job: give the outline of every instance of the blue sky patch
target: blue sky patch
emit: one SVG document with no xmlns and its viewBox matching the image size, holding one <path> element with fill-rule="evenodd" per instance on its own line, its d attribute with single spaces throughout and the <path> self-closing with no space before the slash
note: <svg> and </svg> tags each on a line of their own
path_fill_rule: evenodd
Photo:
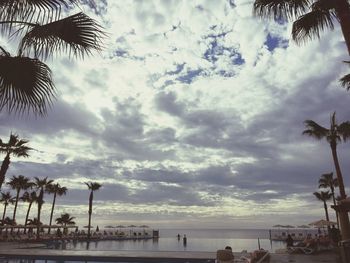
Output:
<svg viewBox="0 0 350 263">
<path fill-rule="evenodd" d="M 198 69 L 194 70 L 189 69 L 185 75 L 180 76 L 177 78 L 175 79 L 183 83 L 189 84 L 192 83 L 195 78 L 200 75 L 200 74 L 203 70 L 202 69 Z"/>
<path fill-rule="evenodd" d="M 270 33 L 267 36 L 266 41 L 264 43 L 268 48 L 269 51 L 273 51 L 276 48 L 280 47 L 284 47 L 284 48 L 288 46 L 288 41 L 277 37 L 272 36 Z"/>
</svg>

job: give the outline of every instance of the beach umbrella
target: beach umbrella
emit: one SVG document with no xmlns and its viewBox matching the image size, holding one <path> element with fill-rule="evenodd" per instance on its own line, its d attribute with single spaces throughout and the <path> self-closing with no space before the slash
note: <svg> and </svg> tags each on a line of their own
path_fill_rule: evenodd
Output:
<svg viewBox="0 0 350 263">
<path fill-rule="evenodd" d="M 117 225 L 116 228 L 125 228 L 125 226 L 121 225 Z"/>
<path fill-rule="evenodd" d="M 149 226 L 145 225 L 142 225 L 138 227 L 142 228 L 149 228 Z"/>
<path fill-rule="evenodd" d="M 335 225 L 338 223 L 331 221 L 327 221 L 323 219 L 309 223 L 310 226 L 313 226 L 317 228 L 322 228 L 328 226 Z"/>
<path fill-rule="evenodd" d="M 113 228 L 115 227 L 111 225 L 107 225 L 107 226 L 104 227 L 106 228 Z"/>
<path fill-rule="evenodd" d="M 136 225 L 129 225 L 128 227 L 132 228 L 137 227 Z"/>
<path fill-rule="evenodd" d="M 83 226 L 83 228 L 89 228 L 89 226 Z M 90 228 L 93 228 L 93 226 L 90 226 Z"/>
</svg>

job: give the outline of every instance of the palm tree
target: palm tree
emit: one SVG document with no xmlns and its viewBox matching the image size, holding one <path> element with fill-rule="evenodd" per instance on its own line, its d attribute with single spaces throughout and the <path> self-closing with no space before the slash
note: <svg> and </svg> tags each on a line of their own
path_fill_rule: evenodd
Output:
<svg viewBox="0 0 350 263">
<path fill-rule="evenodd" d="M 329 29 L 333 30 L 334 26 L 334 21 L 339 21 L 347 47 L 349 55 L 350 53 L 350 7 L 347 0 L 335 0 L 333 1 L 323 0 L 255 0 L 253 9 L 254 15 L 261 17 L 272 17 L 276 20 L 285 19 L 283 20 L 297 19 L 293 22 L 292 31 L 292 39 L 298 43 L 315 38 L 320 38 L 320 32 L 328 28 Z"/>
<path fill-rule="evenodd" d="M 50 68 L 43 61 L 55 53 L 67 52 L 70 56 L 79 57 L 83 57 L 90 54 L 94 50 L 101 50 L 101 41 L 104 35 L 101 26 L 82 12 L 72 15 L 68 17 L 62 18 L 62 10 L 75 6 L 79 6 L 79 0 L 42 0 L 34 1 L 30 0 L 12 1 L 7 1 L 0 2 L 0 32 L 5 36 L 12 37 L 14 36 L 19 38 L 18 54 L 11 55 L 5 48 L 0 46 L 0 111 L 4 109 L 9 112 L 28 113 L 31 111 L 37 115 L 45 115 L 52 102 L 55 98 L 55 89 Z M 21 74 L 20 79 L 17 74 Z"/>
<path fill-rule="evenodd" d="M 34 191 L 30 192 L 32 193 L 26 192 L 25 192 L 21 198 L 22 201 L 30 203 L 29 204 L 27 211 L 24 225 L 27 226 L 28 222 L 28 220 L 31 208 L 33 203 L 36 202 L 38 197 L 36 192 Z M 26 233 L 26 227 L 24 230 L 24 233 Z"/>
<path fill-rule="evenodd" d="M 319 188 L 330 188 L 330 192 L 332 196 L 334 206 L 336 205 L 335 194 L 335 187 L 338 187 L 338 182 L 337 178 L 333 178 L 333 172 L 330 173 L 322 174 L 320 179 L 319 180 Z M 336 211 L 336 216 L 338 228 L 339 230 L 339 221 L 338 214 Z"/>
<path fill-rule="evenodd" d="M 5 178 L 5 176 L 10 164 L 10 156 L 12 155 L 18 157 L 27 157 L 29 156 L 28 152 L 33 149 L 25 145 L 29 141 L 27 140 L 19 139 L 18 135 L 14 134 L 13 135 L 11 132 L 9 141 L 5 144 L 0 138 L 0 153 L 4 153 L 5 157 L 2 163 L 0 170 L 0 190 Z M 1 87 L 0 89 L 0 97 L 1 95 Z"/>
<path fill-rule="evenodd" d="M 23 190 L 27 190 L 27 189 L 32 187 L 34 183 L 30 182 L 30 179 L 22 175 L 18 175 L 20 176 L 13 176 L 11 180 L 7 183 L 10 187 L 12 189 L 16 191 L 15 204 L 13 215 L 13 221 L 14 219 L 15 221 L 17 208 L 19 197 L 20 192 L 23 188 Z"/>
<path fill-rule="evenodd" d="M 91 233 L 91 220 L 92 210 L 93 196 L 93 192 L 99 189 L 102 185 L 96 182 L 86 182 L 85 184 L 87 185 L 89 190 L 90 190 L 89 203 L 89 208 L 88 215 L 89 213 L 88 230 L 88 239 L 90 239 Z"/>
<path fill-rule="evenodd" d="M 71 217 L 70 214 L 66 213 L 62 214 L 61 215 L 59 218 L 56 218 L 56 223 L 62 225 L 64 227 L 64 231 L 62 232 L 66 233 L 67 231 L 67 230 L 66 226 L 69 225 L 75 225 L 75 221 L 72 221 L 76 218 L 75 217 Z"/>
<path fill-rule="evenodd" d="M 336 171 L 337 179 L 339 185 L 340 195 L 340 199 L 345 199 L 346 195 L 344 186 L 343 179 L 337 154 L 337 145 L 342 139 L 345 140 L 349 137 L 350 131 L 350 122 L 344 122 L 338 125 L 335 117 L 336 113 L 335 112 L 331 115 L 330 122 L 330 129 L 326 128 L 318 124 L 312 120 L 307 120 L 304 122 L 307 129 L 303 131 L 303 135 L 304 134 L 319 140 L 326 139 L 330 145 L 333 159 Z M 342 238 L 345 240 L 350 238 L 350 233 L 349 218 L 347 212 L 339 212 L 339 219 L 341 227 L 342 234 Z"/>
<path fill-rule="evenodd" d="M 46 176 L 44 179 L 39 179 L 38 177 L 34 177 L 35 181 L 35 186 L 39 193 L 38 197 L 36 201 L 38 205 L 38 209 L 37 218 L 38 222 L 42 222 L 40 220 L 42 206 L 44 202 L 43 196 L 44 198 L 44 193 L 49 185 L 52 184 L 53 180 L 48 180 Z M 37 228 L 37 239 L 41 238 L 40 237 L 40 226 L 38 223 Z"/>
<path fill-rule="evenodd" d="M 47 186 L 47 189 L 46 189 L 49 194 L 54 194 L 52 206 L 51 210 L 49 226 L 50 226 L 48 231 L 49 235 L 50 233 L 52 222 L 54 208 L 55 206 L 56 198 L 57 194 L 59 196 L 66 195 L 66 194 L 68 190 L 66 187 L 62 187 L 57 183 L 55 184 L 51 184 Z"/>
<path fill-rule="evenodd" d="M 329 218 L 327 203 L 327 201 L 331 199 L 332 195 L 332 194 L 328 192 L 330 191 L 323 192 L 324 191 L 319 192 L 315 192 L 313 193 L 315 197 L 319 200 L 323 202 L 325 211 L 326 219 L 328 221 L 330 221 Z"/>
<path fill-rule="evenodd" d="M 10 204 L 13 204 L 15 202 L 15 198 L 13 197 L 12 196 L 10 192 L 6 192 L 6 193 L 1 192 L 1 195 L 0 202 L 4 204 L 4 208 L 2 218 L 2 222 L 4 222 L 6 213 L 7 206 Z"/>
</svg>

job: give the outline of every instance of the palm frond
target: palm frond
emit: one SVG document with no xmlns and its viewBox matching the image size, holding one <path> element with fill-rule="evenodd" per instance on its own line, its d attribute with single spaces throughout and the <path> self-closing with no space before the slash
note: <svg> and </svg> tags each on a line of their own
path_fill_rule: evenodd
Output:
<svg viewBox="0 0 350 263">
<path fill-rule="evenodd" d="M 326 29 L 334 30 L 334 25 L 332 19 L 333 15 L 332 12 L 325 10 L 321 10 L 317 9 L 310 12 L 300 17 L 293 23 L 292 32 L 292 37 L 294 41 L 299 44 L 304 41 L 310 40 L 316 38 L 320 38 L 320 33 Z"/>
<path fill-rule="evenodd" d="M 323 0 L 317 0 L 319 1 L 315 1 L 311 6 L 311 9 L 314 10 L 320 10 L 327 11 L 335 8 L 335 1 Z"/>
<path fill-rule="evenodd" d="M 253 13 L 255 16 L 264 17 L 270 18 L 271 17 L 277 20 L 283 19 L 288 20 L 291 18 L 298 16 L 304 13 L 308 10 L 310 4 L 310 0 L 255 0 L 253 8 Z"/>
<path fill-rule="evenodd" d="M 344 122 L 337 126 L 337 131 L 342 137 L 344 141 L 344 142 L 348 140 L 350 137 L 350 121 L 345 121 L 347 122 Z"/>
<path fill-rule="evenodd" d="M 313 137 L 320 140 L 327 136 L 329 134 L 329 130 L 320 125 L 315 122 L 311 120 L 306 120 L 304 123 L 307 129 L 303 131 L 303 133 L 301 134 L 308 135 L 311 137 Z"/>
<path fill-rule="evenodd" d="M 55 88 L 52 80 L 50 68 L 38 59 L 33 59 L 26 57 L 22 57 L 0 56 L 0 111 L 5 109 L 9 112 L 24 113 L 31 111 L 39 115 L 45 115 L 55 96 Z"/>
<path fill-rule="evenodd" d="M 47 58 L 55 52 L 65 50 L 69 52 L 69 55 L 78 56 L 84 56 L 84 54 L 90 54 L 92 50 L 102 50 L 101 43 L 104 34 L 97 22 L 81 12 L 66 18 L 46 24 L 34 26 L 24 37 L 21 42 L 19 50 L 19 54 L 25 53 L 28 56 L 32 50 L 34 53 L 35 57 Z"/>
<path fill-rule="evenodd" d="M 345 87 L 348 92 L 350 89 L 350 74 L 348 74 L 344 76 L 339 80 L 340 82 L 342 87 L 343 87 L 344 89 Z"/>
<path fill-rule="evenodd" d="M 47 23 L 55 19 L 55 20 L 59 19 L 62 8 L 68 8 L 71 6 L 77 5 L 79 1 L 77 0 L 23 0 L 19 1 L 13 0 L 1 0 L 0 5 L 0 21 L 5 21 L 8 23 L 1 24 L 2 29 L 8 30 L 12 28 L 16 24 L 15 22 L 19 20 L 24 21 L 31 23 Z"/>
</svg>

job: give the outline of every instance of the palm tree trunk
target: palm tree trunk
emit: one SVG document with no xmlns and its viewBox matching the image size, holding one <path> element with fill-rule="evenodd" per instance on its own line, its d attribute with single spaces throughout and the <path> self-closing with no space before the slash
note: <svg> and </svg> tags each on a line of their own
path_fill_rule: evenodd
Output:
<svg viewBox="0 0 350 263">
<path fill-rule="evenodd" d="M 55 205 L 56 195 L 57 193 L 55 192 L 54 194 L 52 206 L 50 217 L 49 227 L 48 232 L 48 234 L 50 234 L 51 226 L 53 217 L 53 213 Z"/>
<path fill-rule="evenodd" d="M 350 55 L 350 7 L 348 2 L 346 1 L 348 0 L 336 0 L 335 3 L 336 3 L 335 8 L 336 13 L 340 23 L 342 31 L 347 47 L 349 55 Z"/>
<path fill-rule="evenodd" d="M 93 196 L 93 192 L 92 189 L 90 194 L 89 201 L 89 213 L 88 211 L 89 215 L 88 230 L 88 239 L 90 239 L 91 233 L 91 223 L 92 207 Z"/>
<path fill-rule="evenodd" d="M 13 220 L 14 222 L 16 217 L 16 213 L 19 197 L 20 189 L 17 189 L 16 198 L 14 210 L 13 215 Z"/>
<path fill-rule="evenodd" d="M 42 188 L 41 187 L 40 193 L 38 199 L 38 208 L 37 221 L 38 219 L 37 228 L 37 237 L 35 238 L 39 239 L 40 237 L 40 222 L 41 210 L 43 202 L 44 189 Z"/>
<path fill-rule="evenodd" d="M 333 200 L 333 205 L 336 206 L 336 202 L 335 198 L 334 187 L 331 187 L 332 198 Z M 337 211 L 335 210 L 336 218 L 337 222 L 337 226 L 339 230 L 340 225 L 339 224 L 339 216 Z"/>
<path fill-rule="evenodd" d="M 10 164 L 10 153 L 7 153 L 2 163 L 0 170 L 0 190 L 1 188 L 1 187 L 5 179 L 5 175 L 7 171 Z"/>
<path fill-rule="evenodd" d="M 331 143 L 331 145 L 332 155 L 336 171 L 338 181 L 339 185 L 340 195 L 341 199 L 345 199 L 346 197 L 345 189 L 344 186 L 343 179 L 342 175 L 338 158 L 337 153 L 336 147 L 336 143 Z"/>
<path fill-rule="evenodd" d="M 7 204 L 5 204 L 4 207 L 2 219 L 2 221 L 3 223 L 5 218 L 6 212 Z"/>
<path fill-rule="evenodd" d="M 336 144 L 336 142 L 333 142 L 329 145 L 331 145 L 332 154 L 336 171 L 339 186 L 340 194 L 341 199 L 345 199 L 346 197 L 342 175 L 339 162 L 337 155 Z M 348 213 L 346 212 L 339 212 L 339 218 L 342 240 L 345 240 L 350 239 L 350 229 Z"/>
<path fill-rule="evenodd" d="M 324 206 L 326 218 L 326 221 L 331 221 L 329 219 L 328 208 L 326 202 L 327 201 L 322 201 L 324 202 Z"/>
<path fill-rule="evenodd" d="M 25 221 L 24 225 L 26 228 L 27 225 L 27 223 L 29 215 L 31 208 L 33 202 L 31 202 L 30 201 L 29 206 L 27 210 Z M 26 233 L 26 229 L 25 227 L 24 230 L 24 235 Z"/>
</svg>

